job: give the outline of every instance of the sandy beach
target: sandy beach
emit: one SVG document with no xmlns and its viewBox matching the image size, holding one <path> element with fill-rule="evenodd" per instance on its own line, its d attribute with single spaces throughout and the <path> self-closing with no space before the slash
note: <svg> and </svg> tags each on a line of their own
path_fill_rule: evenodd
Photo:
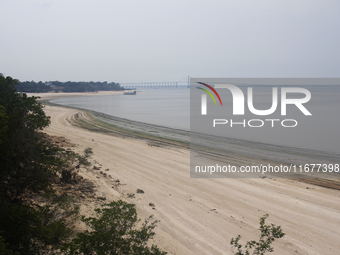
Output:
<svg viewBox="0 0 340 255">
<path fill-rule="evenodd" d="M 67 92 L 69 93 L 64 92 L 56 93 L 52 92 L 44 93 L 25 93 L 29 96 L 33 96 L 41 98 L 38 100 L 48 100 L 52 99 L 70 97 L 83 96 L 87 96 L 106 95 L 116 95 L 123 94 L 123 91 L 99 91 L 95 92 Z"/>
<path fill-rule="evenodd" d="M 190 179 L 190 149 L 178 146 L 157 146 L 145 140 L 122 135 L 106 134 L 91 131 L 72 124 L 75 116 L 82 116 L 79 110 L 47 105 L 45 109 L 46 114 L 51 117 L 51 125 L 43 131 L 51 135 L 62 136 L 77 145 L 74 150 L 80 152 L 91 146 L 95 155 L 91 158 L 102 165 L 102 169 L 109 169 L 107 173 L 120 182 L 119 188 L 113 188 L 112 183 L 108 180 L 88 171 L 81 171 L 80 174 L 96 183 L 98 192 L 106 196 L 106 202 L 119 199 L 136 204 L 139 217 L 143 219 L 151 214 L 159 221 L 153 242 L 171 254 L 230 254 L 230 239 L 240 234 L 243 240 L 257 240 L 259 235 L 259 219 L 265 214 L 269 214 L 267 222 L 282 226 L 286 236 L 274 243 L 274 254 L 338 254 L 340 247 L 339 239 L 340 233 L 340 191 L 326 188 L 287 179 L 251 179 L 247 178 L 239 179 L 228 178 L 216 179 Z M 91 209 L 91 205 L 83 207 L 83 212 Z M 137 188 L 143 190 L 143 194 L 136 193 Z M 40 99 L 50 99 L 54 95 L 46 96 Z"/>
</svg>

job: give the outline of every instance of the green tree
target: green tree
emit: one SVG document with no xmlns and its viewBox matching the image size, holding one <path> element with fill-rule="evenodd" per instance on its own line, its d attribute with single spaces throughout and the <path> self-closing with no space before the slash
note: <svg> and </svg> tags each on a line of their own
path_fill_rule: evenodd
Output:
<svg viewBox="0 0 340 255">
<path fill-rule="evenodd" d="M 20 253 L 15 253 L 11 250 L 8 247 L 8 242 L 7 244 L 1 235 L 0 238 L 0 254 L 13 255 L 17 255 Z"/>
<path fill-rule="evenodd" d="M 62 202 L 62 198 L 54 196 L 47 199 L 45 205 L 36 207 L 32 206 L 25 197 L 28 193 L 38 197 L 52 191 L 50 185 L 57 172 L 60 171 L 60 149 L 49 142 L 40 131 L 49 124 L 49 117 L 46 116 L 40 103 L 36 101 L 36 97 L 28 97 L 23 93 L 17 93 L 15 87 L 19 81 L 0 74 L 0 163 L 0 221 L 1 249 L 5 249 L 22 254 L 42 254 L 46 249 L 50 251 L 66 240 L 71 232 L 69 221 L 72 214 L 76 214 L 77 209 L 69 203 Z"/>
<path fill-rule="evenodd" d="M 17 93 L 15 87 L 18 81 L 9 77 L 5 77 L 0 73 L 0 119 L 1 125 L 0 130 L 2 149 L 0 170 L 0 194 L 5 191 L 10 193 L 12 197 L 16 197 L 23 193 L 26 189 L 41 189 L 45 187 L 51 172 L 41 161 L 47 160 L 47 151 L 48 146 L 44 146 L 44 142 L 41 138 L 41 136 L 37 131 L 42 129 L 49 124 L 49 118 L 45 114 L 40 103 L 36 101 L 36 97 L 28 97 L 23 93 Z"/>
<path fill-rule="evenodd" d="M 22 92 L 39 92 L 39 93 L 43 92 L 47 92 L 51 90 L 51 88 L 50 86 L 45 84 L 40 81 L 37 83 L 33 81 L 27 81 L 23 82 L 19 82 L 19 83 L 20 84 L 16 85 L 17 91 Z"/>
<path fill-rule="evenodd" d="M 43 111 L 43 106 L 38 102 L 36 97 L 29 97 L 24 93 L 17 93 L 16 88 L 18 81 L 0 74 L 0 194 L 0 254 L 51 254 L 59 252 L 59 248 L 64 247 L 64 251 L 73 254 L 166 254 L 156 246 L 147 246 L 148 240 L 153 238 L 156 221 L 151 221 L 152 217 L 148 218 L 139 229 L 135 226 L 139 222 L 134 205 L 119 201 L 105 205 L 102 209 L 96 209 L 99 218 L 85 218 L 81 219 L 92 229 L 79 234 L 71 243 L 69 239 L 79 209 L 67 196 L 58 196 L 51 187 L 51 183 L 60 175 L 69 176 L 71 181 L 74 169 L 82 165 L 89 165 L 88 158 L 93 152 L 89 147 L 80 155 L 56 146 L 40 131 L 48 125 L 50 121 Z M 36 197 L 44 198 L 45 203 L 37 203 Z"/>
<path fill-rule="evenodd" d="M 73 203 L 72 198 L 65 196 L 58 197 L 54 196 L 44 205 L 35 209 L 31 206 L 12 201 L 11 203 L 0 203 L 0 225 L 1 223 L 0 232 L 4 239 L 8 244 L 8 248 L 21 254 L 44 254 L 51 253 L 59 248 L 62 244 L 66 242 L 73 231 L 73 225 L 77 216 L 78 218 L 79 207 Z"/>
<path fill-rule="evenodd" d="M 91 164 L 88 160 L 91 156 L 93 153 L 92 149 L 89 147 L 84 150 L 82 154 L 75 153 L 71 151 L 68 151 L 62 150 L 58 153 L 61 154 L 58 158 L 60 162 L 60 169 L 62 169 L 61 173 L 62 177 L 62 181 L 69 183 L 73 181 L 77 181 L 75 179 L 76 173 L 73 171 L 81 166 L 81 165 L 88 166 Z"/>
<path fill-rule="evenodd" d="M 152 221 L 152 216 L 145 220 L 140 229 L 136 229 L 136 224 L 140 221 L 137 216 L 135 205 L 121 201 L 113 202 L 103 205 L 101 209 L 94 209 L 98 216 L 97 218 L 91 217 L 87 218 L 83 217 L 81 221 L 85 222 L 89 229 L 82 233 L 78 233 L 77 237 L 63 250 L 69 252 L 69 254 L 99 255 L 128 254 L 149 254 L 162 255 L 167 253 L 162 251 L 157 246 L 153 245 L 150 247 L 147 245 L 149 240 L 152 239 L 155 234 L 153 230 L 156 226 L 157 221 Z"/>
<path fill-rule="evenodd" d="M 249 254 L 258 255 L 262 255 L 266 252 L 273 252 L 273 247 L 271 246 L 272 242 L 276 239 L 282 238 L 286 234 L 282 232 L 281 226 L 277 226 L 273 224 L 267 226 L 265 223 L 266 218 L 270 215 L 267 214 L 260 218 L 260 236 L 259 241 L 248 241 L 243 249 L 241 244 L 239 244 L 241 237 L 239 234 L 236 238 L 232 238 L 230 243 L 235 250 L 232 254 L 239 255 L 251 255 Z"/>
</svg>

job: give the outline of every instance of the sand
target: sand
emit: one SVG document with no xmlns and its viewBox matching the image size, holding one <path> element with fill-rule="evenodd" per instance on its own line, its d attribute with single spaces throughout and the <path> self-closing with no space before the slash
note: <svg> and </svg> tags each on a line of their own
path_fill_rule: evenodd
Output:
<svg viewBox="0 0 340 255">
<path fill-rule="evenodd" d="M 96 92 L 68 92 L 70 93 L 62 92 L 56 93 L 52 92 L 44 93 L 26 93 L 27 95 L 31 97 L 32 96 L 39 97 L 41 101 L 42 100 L 49 100 L 59 98 L 71 97 L 84 96 L 88 96 L 107 95 L 116 95 L 123 94 L 123 91 L 98 91 Z"/>
<path fill-rule="evenodd" d="M 51 117 L 51 125 L 44 131 L 51 135 L 63 136 L 78 145 L 75 151 L 81 151 L 90 146 L 94 153 L 93 159 L 102 164 L 102 169 L 110 169 L 106 173 L 119 180 L 122 185 L 113 189 L 111 183 L 104 178 L 99 179 L 90 172 L 83 172 L 84 177 L 91 179 L 97 184 L 99 192 L 106 196 L 107 202 L 119 199 L 135 204 L 140 218 L 144 218 L 153 214 L 155 219 L 160 221 L 156 229 L 156 235 L 152 243 L 159 245 L 170 254 L 230 254 L 230 239 L 240 234 L 243 240 L 257 240 L 259 233 L 258 229 L 260 217 L 266 214 L 270 215 L 266 222 L 282 226 L 286 236 L 274 243 L 274 254 L 339 254 L 340 248 L 340 192 L 338 191 L 287 179 L 230 179 L 191 179 L 189 171 L 190 151 L 184 148 L 150 146 L 146 141 L 137 139 L 92 132 L 72 125 L 69 120 L 80 110 L 53 106 L 45 106 L 45 113 Z M 136 193 L 136 189 L 141 189 L 146 193 L 140 194 Z M 129 193 L 135 194 L 135 198 L 128 198 Z M 148 204 L 153 202 L 154 206 Z"/>
</svg>

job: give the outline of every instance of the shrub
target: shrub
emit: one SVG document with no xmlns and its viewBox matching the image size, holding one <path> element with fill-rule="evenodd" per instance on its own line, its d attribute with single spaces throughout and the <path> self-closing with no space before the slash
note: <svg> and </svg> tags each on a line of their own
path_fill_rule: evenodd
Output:
<svg viewBox="0 0 340 255">
<path fill-rule="evenodd" d="M 153 230 L 156 226 L 157 221 L 152 221 L 152 216 L 145 220 L 140 229 L 136 228 L 136 224 L 140 221 L 137 217 L 135 206 L 120 200 L 118 201 L 103 205 L 101 209 L 95 209 L 98 218 L 91 217 L 87 218 L 83 217 L 82 220 L 90 229 L 78 234 L 76 238 L 66 245 L 64 251 L 68 251 L 71 254 L 96 254 L 100 255 L 113 254 L 149 254 L 162 255 L 167 253 L 162 251 L 157 246 L 153 245 L 150 247 L 147 245 L 149 240 L 152 239 L 155 234 Z"/>
<path fill-rule="evenodd" d="M 239 234 L 235 239 L 233 238 L 232 238 L 230 243 L 232 246 L 233 250 L 233 254 L 238 255 L 251 255 L 249 254 L 258 255 L 262 255 L 266 252 L 273 252 L 273 248 L 271 246 L 272 242 L 276 239 L 281 238 L 286 234 L 282 232 L 281 226 L 276 226 L 273 224 L 269 225 L 265 225 L 265 222 L 266 218 L 270 215 L 266 214 L 264 216 L 260 218 L 260 237 L 259 241 L 248 241 L 243 250 L 241 244 L 239 244 L 239 239 L 240 241 L 241 237 Z M 249 249 L 252 249 L 252 253 L 250 253 Z M 234 249 L 238 249 L 235 253 Z"/>
</svg>

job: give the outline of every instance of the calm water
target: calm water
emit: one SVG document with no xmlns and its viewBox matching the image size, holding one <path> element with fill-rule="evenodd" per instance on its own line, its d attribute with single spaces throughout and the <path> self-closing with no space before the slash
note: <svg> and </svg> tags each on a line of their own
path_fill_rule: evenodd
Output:
<svg viewBox="0 0 340 255">
<path fill-rule="evenodd" d="M 122 118 L 158 125 L 180 129 L 189 130 L 190 126 L 190 100 L 190 90 L 186 88 L 182 88 L 178 89 L 154 89 L 144 90 L 136 95 L 115 95 L 101 96 L 79 97 L 75 97 L 55 99 L 50 101 L 53 103 L 91 110 Z"/>
<path fill-rule="evenodd" d="M 291 116 L 288 118 L 295 118 L 299 120 L 299 125 L 295 128 L 273 128 L 253 129 L 247 128 L 229 129 L 227 133 L 228 137 L 258 142 L 329 152 L 340 154 L 340 86 L 324 88 L 315 85 L 311 90 L 312 98 L 308 104 L 308 110 L 312 113 L 312 117 Z M 91 110 L 118 117 L 152 124 L 186 130 L 190 130 L 190 90 L 186 88 L 179 89 L 154 89 L 144 90 L 140 93 L 136 95 L 119 95 L 64 98 L 56 99 L 50 101 L 53 103 Z M 270 95 L 263 93 L 263 101 L 260 97 L 259 102 L 265 102 L 269 100 L 270 106 Z M 226 114 L 225 119 L 233 118 L 233 116 Z M 256 105 L 260 109 L 261 103 Z"/>
</svg>

